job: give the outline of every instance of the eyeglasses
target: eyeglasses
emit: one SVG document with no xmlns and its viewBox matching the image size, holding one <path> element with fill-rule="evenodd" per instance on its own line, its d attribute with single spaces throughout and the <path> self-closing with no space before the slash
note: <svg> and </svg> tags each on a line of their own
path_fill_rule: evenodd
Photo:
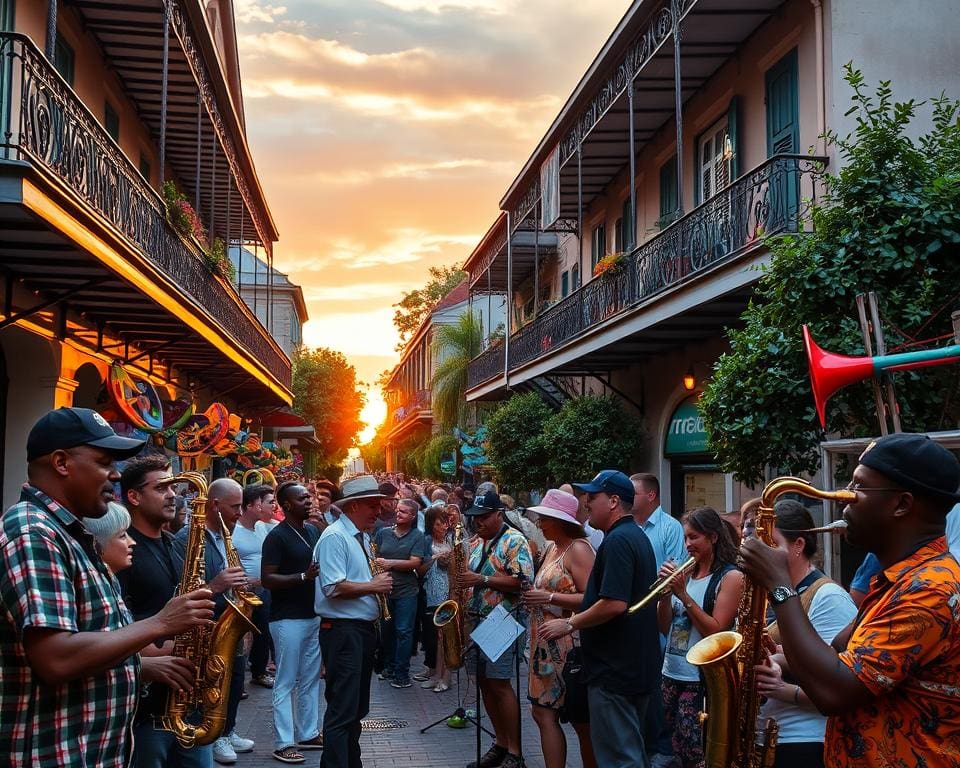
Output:
<svg viewBox="0 0 960 768">
<path fill-rule="evenodd" d="M 851 491 L 856 493 L 879 492 L 904 492 L 904 488 L 888 487 L 869 487 L 863 486 L 858 483 L 851 483 L 846 486 L 844 490 Z"/>
</svg>

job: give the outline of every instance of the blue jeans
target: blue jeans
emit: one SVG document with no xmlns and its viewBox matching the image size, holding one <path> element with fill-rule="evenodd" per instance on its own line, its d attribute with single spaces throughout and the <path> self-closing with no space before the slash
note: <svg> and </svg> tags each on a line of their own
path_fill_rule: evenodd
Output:
<svg viewBox="0 0 960 768">
<path fill-rule="evenodd" d="M 591 739 L 598 765 L 608 768 L 648 768 L 649 764 L 644 744 L 643 731 L 648 695 L 621 695 L 591 684 L 588 689 L 591 735 Z"/>
<path fill-rule="evenodd" d="M 272 697 L 276 750 L 314 739 L 320 732 L 319 706 L 321 661 L 319 639 L 320 618 L 310 619 L 284 619 L 270 622 L 270 631 L 274 642 L 277 666 Z"/>
<path fill-rule="evenodd" d="M 135 744 L 132 762 L 133 768 L 166 768 L 172 764 L 182 768 L 213 768 L 212 745 L 200 746 L 187 749 L 180 746 L 172 732 L 155 729 L 153 717 L 147 717 L 144 721 L 135 726 L 134 731 Z"/>
<path fill-rule="evenodd" d="M 412 649 L 413 632 L 417 614 L 417 594 L 408 597 L 388 598 L 388 605 L 393 619 L 383 624 L 383 642 L 385 666 L 384 675 L 389 679 L 404 681 L 409 679 L 410 660 Z"/>
</svg>

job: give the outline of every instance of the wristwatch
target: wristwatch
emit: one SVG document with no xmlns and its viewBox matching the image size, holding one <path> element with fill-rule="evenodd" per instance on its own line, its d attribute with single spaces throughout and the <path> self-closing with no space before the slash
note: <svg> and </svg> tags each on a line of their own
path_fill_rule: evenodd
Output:
<svg viewBox="0 0 960 768">
<path fill-rule="evenodd" d="M 778 605 L 782 604 L 792 597 L 797 597 L 798 595 L 797 591 L 791 587 L 783 585 L 779 585 L 770 590 L 769 595 L 769 599 L 773 605 Z"/>
<path fill-rule="evenodd" d="M 488 585 L 489 583 L 489 576 L 487 575 L 483 575 L 483 583 L 484 585 Z"/>
</svg>

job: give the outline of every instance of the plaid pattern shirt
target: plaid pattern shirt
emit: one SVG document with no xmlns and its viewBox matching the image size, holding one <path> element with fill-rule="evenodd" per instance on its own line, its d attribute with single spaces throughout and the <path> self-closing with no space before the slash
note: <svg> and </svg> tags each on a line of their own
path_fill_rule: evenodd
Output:
<svg viewBox="0 0 960 768">
<path fill-rule="evenodd" d="M 93 548 L 93 538 L 71 513 L 30 484 L 23 487 L 20 501 L 5 512 L 0 533 L 0 597 L 3 601 L 0 619 L 0 759 L 13 768 L 47 765 L 108 768 L 127 766 L 132 748 L 130 733 L 138 693 L 139 657 L 135 655 L 108 671 L 57 685 L 39 681 L 29 664 L 23 642 L 25 627 L 42 628 L 74 632 L 103 632 L 117 629 L 133 621 L 121 598 L 119 584 Z"/>
</svg>

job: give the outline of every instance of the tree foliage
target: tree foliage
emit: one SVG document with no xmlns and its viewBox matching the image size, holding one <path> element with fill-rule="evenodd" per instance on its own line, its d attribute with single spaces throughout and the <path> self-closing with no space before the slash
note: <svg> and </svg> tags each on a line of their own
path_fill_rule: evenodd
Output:
<svg viewBox="0 0 960 768">
<path fill-rule="evenodd" d="M 369 471 L 385 471 L 386 467 L 386 454 L 385 437 L 387 422 L 385 421 L 377 430 L 373 437 L 366 443 L 359 446 L 360 455 Z"/>
<path fill-rule="evenodd" d="M 558 412 L 547 421 L 544 427 L 543 439 L 547 455 L 547 467 L 552 478 L 557 483 L 587 480 L 604 468 L 624 469 L 629 467 L 632 458 L 639 448 L 644 431 L 639 418 L 625 409 L 620 399 L 610 396 L 585 396 L 566 401 Z"/>
<path fill-rule="evenodd" d="M 700 400 L 711 447 L 724 468 L 747 482 L 760 482 L 765 464 L 790 473 L 814 472 L 820 463 L 818 446 L 824 435 L 817 421 L 802 342 L 801 324 L 808 324 L 815 339 L 825 350 L 848 355 L 864 355 L 854 296 L 875 290 L 889 352 L 916 339 L 941 347 L 951 332 L 950 313 L 960 306 L 960 129 L 957 102 L 941 97 L 933 100 L 932 126 L 916 141 L 907 134 L 919 106 L 916 102 L 894 103 L 889 81 L 883 81 L 871 95 L 860 72 L 847 65 L 845 78 L 852 88 L 856 130 L 846 138 L 829 135 L 844 159 L 844 168 L 826 178 L 827 194 L 811 208 L 814 233 L 773 238 L 770 242 L 771 260 L 743 317 L 744 328 L 728 332 L 731 351 L 720 358 Z M 904 430 L 925 431 L 955 427 L 960 417 L 960 381 L 954 365 L 897 373 L 894 378 Z M 842 388 L 829 400 L 827 433 L 844 436 L 876 435 L 878 425 L 869 381 Z"/>
<path fill-rule="evenodd" d="M 465 396 L 469 361 L 480 351 L 481 327 L 477 314 L 464 311 L 455 324 L 435 326 L 434 352 L 441 361 L 435 369 L 431 383 L 432 415 L 443 431 L 448 431 L 455 426 L 466 426 L 467 405 Z"/>
<path fill-rule="evenodd" d="M 345 459 L 363 425 L 359 415 L 364 404 L 364 393 L 359 389 L 354 367 L 348 363 L 343 354 L 326 348 L 299 348 L 294 356 L 292 389 L 294 396 L 293 410 L 314 428 L 320 444 L 316 459 L 318 472 L 325 475 L 334 472 L 339 476 L 337 468 Z"/>
<path fill-rule="evenodd" d="M 403 292 L 401 300 L 392 306 L 397 308 L 394 313 L 393 322 L 400 336 L 400 341 L 397 348 L 402 349 L 406 342 L 416 331 L 423 320 L 443 298 L 447 295 L 467 276 L 457 265 L 450 267 L 429 267 L 430 278 L 422 288 L 407 292 Z"/>
<path fill-rule="evenodd" d="M 542 438 L 543 430 L 552 412 L 536 393 L 514 394 L 492 413 L 487 423 L 489 442 L 488 458 L 496 470 L 498 477 L 505 489 L 524 490 L 543 486 L 548 476 L 547 455 Z"/>
</svg>

